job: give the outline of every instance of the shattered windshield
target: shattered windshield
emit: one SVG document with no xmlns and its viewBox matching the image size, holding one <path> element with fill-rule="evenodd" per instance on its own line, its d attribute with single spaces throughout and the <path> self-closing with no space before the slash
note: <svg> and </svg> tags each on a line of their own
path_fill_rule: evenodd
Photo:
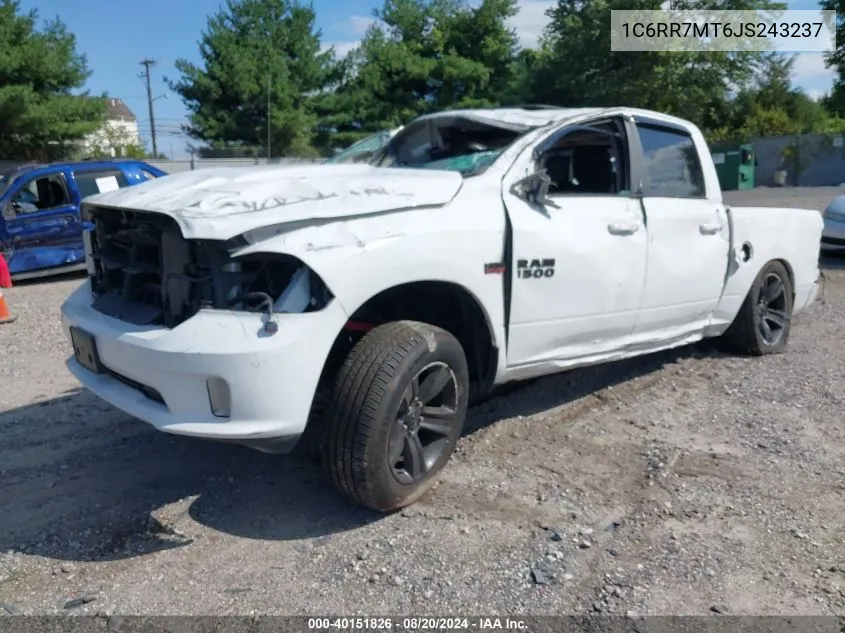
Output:
<svg viewBox="0 0 845 633">
<path fill-rule="evenodd" d="M 465 177 L 477 175 L 486 170 L 514 141 L 525 133 L 528 129 L 482 122 L 464 117 L 445 117 L 432 120 L 422 120 L 408 126 L 401 133 L 396 135 L 373 160 L 371 164 L 383 167 L 415 168 L 454 171 Z"/>
<path fill-rule="evenodd" d="M 498 156 L 502 153 L 503 149 L 479 151 L 472 153 L 459 155 L 429 162 L 418 165 L 419 168 L 426 169 L 453 171 L 457 171 L 466 177 L 480 173 L 494 162 Z"/>
<path fill-rule="evenodd" d="M 328 163 L 366 162 L 389 142 L 393 135 L 391 131 L 383 131 L 361 140 L 353 144 L 324 162 Z"/>
</svg>

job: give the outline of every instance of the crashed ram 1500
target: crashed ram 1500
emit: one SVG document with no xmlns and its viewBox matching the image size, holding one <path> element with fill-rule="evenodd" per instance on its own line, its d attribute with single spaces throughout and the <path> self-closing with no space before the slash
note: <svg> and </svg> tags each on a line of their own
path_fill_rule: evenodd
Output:
<svg viewBox="0 0 845 633">
<path fill-rule="evenodd" d="M 504 383 L 661 350 L 716 336 L 740 352 L 758 356 L 785 348 L 793 316 L 814 301 L 818 291 L 818 260 L 822 219 L 816 210 L 726 207 L 703 135 L 694 124 L 657 113 L 631 109 L 517 109 L 453 111 L 420 117 L 405 127 L 367 164 L 203 169 L 88 198 L 84 206 L 89 279 L 63 303 L 63 322 L 75 349 L 68 368 L 85 386 L 115 406 L 167 432 L 239 443 L 272 453 L 303 447 L 314 452 L 337 487 L 360 504 L 385 512 L 412 503 L 429 488 L 460 437 L 468 405 Z"/>
</svg>

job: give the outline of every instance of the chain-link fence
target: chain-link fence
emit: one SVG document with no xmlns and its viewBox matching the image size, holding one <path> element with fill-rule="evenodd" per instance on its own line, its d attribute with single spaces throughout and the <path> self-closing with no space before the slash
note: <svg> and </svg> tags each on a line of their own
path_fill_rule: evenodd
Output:
<svg viewBox="0 0 845 633">
<path fill-rule="evenodd" d="M 180 160 L 145 160 L 150 164 L 168 173 L 177 173 L 185 171 L 214 167 L 235 167 L 253 165 L 311 164 L 319 163 L 326 159 L 286 158 L 273 159 L 261 158 L 195 158 Z"/>
</svg>

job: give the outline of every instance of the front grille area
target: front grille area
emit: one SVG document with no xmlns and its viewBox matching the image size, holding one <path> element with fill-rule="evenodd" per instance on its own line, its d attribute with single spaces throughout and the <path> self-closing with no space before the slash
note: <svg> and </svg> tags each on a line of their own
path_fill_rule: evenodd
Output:
<svg viewBox="0 0 845 633">
<path fill-rule="evenodd" d="M 95 298 L 92 307 L 103 314 L 137 325 L 156 325 L 173 328 L 189 319 L 203 308 L 272 313 L 276 302 L 304 264 L 294 256 L 277 253 L 258 253 L 233 259 L 231 254 L 246 244 L 238 237 L 228 241 L 184 239 L 176 222 L 164 214 L 83 205 L 83 218 L 94 226 L 89 235 L 92 264 L 91 287 Z M 307 306 L 298 308 L 306 312 L 322 309 L 331 298 L 331 294 L 316 274 L 309 270 L 311 298 Z"/>
<path fill-rule="evenodd" d="M 161 325 L 172 328 L 189 318 L 198 311 L 200 304 L 196 295 L 201 292 L 193 245 L 182 237 L 178 225 L 169 217 L 158 214 L 103 208 L 88 208 L 86 216 L 95 225 L 91 233 L 91 253 L 94 269 L 91 281 L 95 300 L 92 307 L 102 313 L 136 325 Z"/>
</svg>

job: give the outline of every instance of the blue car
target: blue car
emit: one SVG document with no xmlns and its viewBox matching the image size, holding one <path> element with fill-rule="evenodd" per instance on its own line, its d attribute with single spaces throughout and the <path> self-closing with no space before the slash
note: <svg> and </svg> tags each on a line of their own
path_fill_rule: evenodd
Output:
<svg viewBox="0 0 845 633">
<path fill-rule="evenodd" d="M 0 251 L 5 256 L 13 281 L 82 269 L 86 266 L 80 212 L 80 201 L 89 195 L 138 184 L 167 174 L 147 163 L 135 160 L 107 160 L 69 163 L 32 164 L 0 169 Z"/>
</svg>

